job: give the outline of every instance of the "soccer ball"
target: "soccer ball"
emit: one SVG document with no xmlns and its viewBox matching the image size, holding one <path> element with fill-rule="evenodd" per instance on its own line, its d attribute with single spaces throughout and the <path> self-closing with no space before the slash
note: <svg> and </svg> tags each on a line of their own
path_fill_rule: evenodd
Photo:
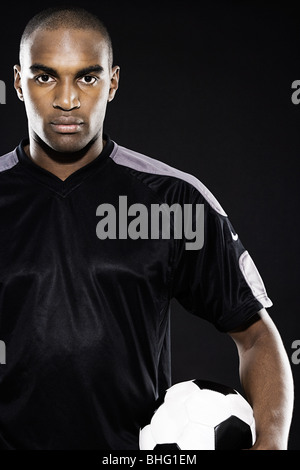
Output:
<svg viewBox="0 0 300 470">
<path fill-rule="evenodd" d="M 164 397 L 160 401 L 150 423 L 140 430 L 139 445 L 141 450 L 234 450 L 251 448 L 255 441 L 255 424 L 252 407 L 235 389 L 217 383 L 196 379 L 175 384 L 167 390 Z"/>
</svg>

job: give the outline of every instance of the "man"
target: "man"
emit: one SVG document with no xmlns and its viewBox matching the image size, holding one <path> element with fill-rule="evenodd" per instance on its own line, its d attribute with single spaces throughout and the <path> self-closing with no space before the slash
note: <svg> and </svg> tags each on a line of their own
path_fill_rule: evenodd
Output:
<svg viewBox="0 0 300 470">
<path fill-rule="evenodd" d="M 137 449 L 139 428 L 147 423 L 157 397 L 170 383 L 169 306 L 171 298 L 176 298 L 189 311 L 211 322 L 220 330 L 230 334 L 238 347 L 242 385 L 255 413 L 257 438 L 253 449 L 286 449 L 293 405 L 293 387 L 289 363 L 278 332 L 264 308 L 272 306 L 254 264 L 231 225 L 225 212 L 210 192 L 195 178 L 160 162 L 119 146 L 102 132 L 107 103 L 114 98 L 119 82 L 119 66 L 113 66 L 111 41 L 105 27 L 91 13 L 75 8 L 45 10 L 31 20 L 23 33 L 20 50 L 20 65 L 15 65 L 15 87 L 19 98 L 24 102 L 28 120 L 29 139 L 21 142 L 18 148 L 0 159 L 0 238 L 0 335 L 6 346 L 6 365 L 0 368 L 0 441 L 3 449 Z M 175 214 L 170 237 L 145 235 L 136 225 L 130 236 L 128 227 L 139 209 L 145 208 L 150 219 L 153 207 L 171 208 L 175 204 L 177 208 L 194 207 L 192 227 L 197 229 L 198 217 L 202 221 L 203 243 L 188 249 L 189 231 L 175 237 Z M 146 219 L 139 218 L 139 223 L 144 226 Z"/>
</svg>

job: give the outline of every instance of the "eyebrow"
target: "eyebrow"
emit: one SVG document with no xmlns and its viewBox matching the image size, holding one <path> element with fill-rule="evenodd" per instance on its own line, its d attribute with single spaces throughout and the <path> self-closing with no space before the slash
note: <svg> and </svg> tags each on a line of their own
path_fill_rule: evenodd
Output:
<svg viewBox="0 0 300 470">
<path fill-rule="evenodd" d="M 54 69 L 50 67 L 40 63 L 36 63 L 30 66 L 30 70 L 33 72 L 41 71 L 45 73 L 53 76 L 58 77 L 58 72 Z M 104 68 L 98 64 L 96 65 L 89 66 L 79 70 L 76 74 L 76 78 L 81 77 L 89 74 L 90 73 L 102 73 L 104 70 Z"/>
</svg>

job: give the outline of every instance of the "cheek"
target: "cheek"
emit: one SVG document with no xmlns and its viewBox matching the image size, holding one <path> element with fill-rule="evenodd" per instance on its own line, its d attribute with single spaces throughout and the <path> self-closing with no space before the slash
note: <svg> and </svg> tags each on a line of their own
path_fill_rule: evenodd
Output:
<svg viewBox="0 0 300 470">
<path fill-rule="evenodd" d="M 28 122 L 30 125 L 30 127 L 36 130 L 41 130 L 43 126 L 43 113 L 41 109 L 30 99 L 24 97 L 24 101 L 26 112 Z"/>
<path fill-rule="evenodd" d="M 108 93 L 104 92 L 100 92 L 102 93 L 97 94 L 97 96 L 92 97 L 88 100 L 87 101 L 81 100 L 81 108 L 84 113 L 89 115 L 91 119 L 95 119 L 96 121 L 100 118 L 102 118 L 105 113 L 108 101 Z"/>
<path fill-rule="evenodd" d="M 45 115 L 46 111 L 50 104 L 49 100 L 49 96 L 39 90 L 34 89 L 29 86 L 25 86 L 23 90 L 24 101 L 27 114 L 31 119 L 35 119 L 39 118 L 39 119 Z"/>
</svg>

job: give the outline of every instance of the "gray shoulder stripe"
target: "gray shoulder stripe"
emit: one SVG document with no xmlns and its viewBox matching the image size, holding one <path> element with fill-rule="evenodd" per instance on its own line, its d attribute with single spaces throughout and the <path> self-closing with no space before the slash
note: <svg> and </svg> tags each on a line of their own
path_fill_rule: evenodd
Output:
<svg viewBox="0 0 300 470">
<path fill-rule="evenodd" d="M 0 172 L 2 172 L 10 169 L 13 167 L 18 163 L 18 159 L 16 150 L 6 154 L 5 155 L 0 157 Z"/>
<path fill-rule="evenodd" d="M 202 182 L 192 175 L 172 167 L 162 162 L 120 146 L 114 143 L 114 149 L 111 156 L 115 163 L 120 165 L 129 167 L 138 171 L 160 175 L 172 176 L 181 179 L 194 186 L 198 190 L 211 206 L 214 210 L 223 216 L 227 217 L 226 213 L 220 204 L 211 192 L 206 187 Z"/>
</svg>

